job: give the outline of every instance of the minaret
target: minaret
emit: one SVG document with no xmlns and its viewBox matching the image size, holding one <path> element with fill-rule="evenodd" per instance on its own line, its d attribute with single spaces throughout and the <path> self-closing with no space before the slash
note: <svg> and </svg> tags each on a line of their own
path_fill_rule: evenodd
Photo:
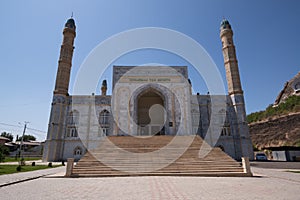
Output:
<svg viewBox="0 0 300 200">
<path fill-rule="evenodd" d="M 58 67 L 55 87 L 54 94 L 68 95 L 68 91 L 72 61 L 74 45 L 74 40 L 76 36 L 76 29 L 75 22 L 73 18 L 70 18 L 66 23 L 63 32 L 63 41 L 61 46 L 60 55 L 58 63 Z"/>
<path fill-rule="evenodd" d="M 102 96 L 106 96 L 107 90 L 107 81 L 105 80 L 103 80 L 101 90 L 101 94 Z"/>
<path fill-rule="evenodd" d="M 235 143 L 237 157 L 248 157 L 253 160 L 253 151 L 252 142 L 250 138 L 248 123 L 247 124 L 246 115 L 244 97 L 240 79 L 238 64 L 235 48 L 233 41 L 233 32 L 230 24 L 227 19 L 223 19 L 220 29 L 220 36 L 222 43 L 222 48 L 224 60 L 224 63 L 226 71 L 226 75 L 228 87 L 228 92 L 233 104 L 236 113 L 238 126 L 238 133 Z"/>
<path fill-rule="evenodd" d="M 226 19 L 224 19 L 221 24 L 221 31 L 220 35 L 222 43 L 222 47 L 225 67 L 226 71 L 226 76 L 228 85 L 228 89 L 229 95 L 236 94 L 243 94 L 242 87 L 241 85 L 239 72 L 234 43 L 233 42 L 233 32 L 229 23 Z"/>
<path fill-rule="evenodd" d="M 58 63 L 58 67 L 55 86 L 50 115 L 48 127 L 47 137 L 44 148 L 43 156 L 43 160 L 51 162 L 54 161 L 62 161 L 64 148 L 64 140 L 66 129 L 66 116 L 68 105 L 68 91 L 72 62 L 74 39 L 76 35 L 76 28 L 74 19 L 70 18 L 67 21 L 63 30 L 63 41 L 61 46 L 60 55 Z"/>
</svg>

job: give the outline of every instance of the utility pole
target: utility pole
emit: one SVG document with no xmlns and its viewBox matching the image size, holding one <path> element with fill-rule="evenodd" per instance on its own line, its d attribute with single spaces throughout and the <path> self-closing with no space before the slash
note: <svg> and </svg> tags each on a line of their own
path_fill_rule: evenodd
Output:
<svg viewBox="0 0 300 200">
<path fill-rule="evenodd" d="M 26 131 L 27 125 L 28 123 L 30 123 L 25 121 L 24 123 L 24 127 L 22 136 L 20 146 L 20 158 L 23 158 L 23 155 L 22 152 L 23 154 L 22 149 L 24 137 Z"/>
</svg>

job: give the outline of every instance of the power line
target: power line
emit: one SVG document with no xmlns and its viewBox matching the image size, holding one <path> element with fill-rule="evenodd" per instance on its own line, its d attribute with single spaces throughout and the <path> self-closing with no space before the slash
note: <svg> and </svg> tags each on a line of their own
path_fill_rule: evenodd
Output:
<svg viewBox="0 0 300 200">
<path fill-rule="evenodd" d="M 1 125 L 9 126 L 21 128 L 23 126 L 9 124 L 0 122 Z"/>
<path fill-rule="evenodd" d="M 0 121 L 0 125 L 9 126 L 15 127 L 22 128 L 22 126 L 18 125 L 9 124 L 1 122 Z M 40 130 L 33 128 L 31 128 L 27 127 L 27 129 L 28 129 L 40 132 L 45 133 L 47 132 L 45 131 Z"/>
<path fill-rule="evenodd" d="M 2 107 L 8 107 L 13 105 L 15 107 L 30 106 L 32 105 L 43 104 L 49 103 L 49 101 L 39 101 L 37 102 L 32 102 L 20 104 L 4 104 L 0 105 L 0 109 Z"/>
<path fill-rule="evenodd" d="M 31 130 L 43 133 L 47 133 L 48 132 L 44 131 L 32 128 L 27 127 L 28 130 Z"/>
<path fill-rule="evenodd" d="M 4 128 L 1 127 L 1 129 L 2 129 L 6 132 L 7 132 L 18 135 L 17 133 L 19 133 L 23 130 L 19 129 L 16 129 Z"/>
<path fill-rule="evenodd" d="M 23 126 L 19 125 L 10 124 L 2 122 L 0 122 L 0 129 L 2 129 L 4 131 L 11 133 L 13 133 L 13 135 L 18 136 L 22 135 L 22 130 Z M 31 128 L 30 128 L 26 125 L 26 129 L 27 134 L 36 136 L 40 139 L 44 138 L 46 133 L 48 132 L 40 130 L 39 129 Z M 24 125 L 29 123 L 27 122 L 26 124 L 26 121 Z M 20 122 L 19 124 L 21 124 Z M 23 131 L 24 133 L 24 130 Z"/>
<path fill-rule="evenodd" d="M 35 132 L 35 133 L 35 134 L 40 135 L 42 134 L 37 134 L 36 132 L 43 133 L 48 133 L 45 131 L 40 130 L 33 128 L 31 128 L 27 127 L 26 129 L 30 130 Z M 21 128 L 23 127 L 19 125 L 15 125 L 6 123 L 0 122 L 0 125 L 8 126 L 13 127 Z M 15 130 L 15 129 L 13 130 L 18 132 L 21 130 Z"/>
</svg>

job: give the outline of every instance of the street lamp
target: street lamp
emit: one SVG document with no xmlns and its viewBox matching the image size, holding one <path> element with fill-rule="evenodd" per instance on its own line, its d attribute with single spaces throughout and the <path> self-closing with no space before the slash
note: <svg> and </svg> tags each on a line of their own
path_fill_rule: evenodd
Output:
<svg viewBox="0 0 300 200">
<path fill-rule="evenodd" d="M 24 137 L 26 131 L 27 125 L 28 123 L 30 123 L 25 121 L 24 123 L 24 127 L 22 136 L 20 146 L 20 155 L 21 161 L 19 165 L 20 165 L 24 164 L 22 162 L 23 158 L 23 154 L 22 149 Z"/>
</svg>

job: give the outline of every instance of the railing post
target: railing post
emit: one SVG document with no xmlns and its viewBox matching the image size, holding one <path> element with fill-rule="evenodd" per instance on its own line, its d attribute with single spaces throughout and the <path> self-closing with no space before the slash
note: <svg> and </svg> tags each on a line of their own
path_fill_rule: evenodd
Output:
<svg viewBox="0 0 300 200">
<path fill-rule="evenodd" d="M 242 164 L 244 172 L 245 173 L 250 176 L 254 176 L 253 175 L 251 171 L 250 166 L 249 157 L 242 157 Z"/>
<path fill-rule="evenodd" d="M 71 177 L 73 170 L 74 162 L 74 158 L 68 158 L 67 161 L 66 172 L 65 176 L 67 177 Z"/>
</svg>

